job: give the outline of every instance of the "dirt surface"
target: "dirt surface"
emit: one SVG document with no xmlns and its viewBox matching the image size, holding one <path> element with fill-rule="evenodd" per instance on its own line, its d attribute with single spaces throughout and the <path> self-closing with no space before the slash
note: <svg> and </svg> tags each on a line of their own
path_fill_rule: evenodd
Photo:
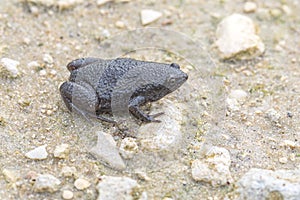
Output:
<svg viewBox="0 0 300 200">
<path fill-rule="evenodd" d="M 256 12 L 247 14 L 243 12 L 244 1 L 197 1 L 193 0 L 169 1 L 150 1 L 134 0 L 127 2 L 112 2 L 100 6 L 94 1 L 90 0 L 65 8 L 40 4 L 32 4 L 14 0 L 0 0 L 0 56 L 20 61 L 18 78 L 0 77 L 0 169 L 10 169 L 16 173 L 17 181 L 10 181 L 1 172 L 0 177 L 0 199 L 61 199 L 61 190 L 68 189 L 73 191 L 75 199 L 97 199 L 96 186 L 101 175 L 127 176 L 137 180 L 143 190 L 148 193 L 148 199 L 162 199 L 168 197 L 175 199 L 221 199 L 227 196 L 233 200 L 234 182 L 218 188 L 206 183 L 194 181 L 191 176 L 190 164 L 193 159 L 198 158 L 201 150 L 199 144 L 223 147 L 229 151 L 231 156 L 231 166 L 230 170 L 235 181 L 251 168 L 278 169 L 294 169 L 300 166 L 300 111 L 299 107 L 300 99 L 300 31 L 299 2 L 295 0 L 278 1 L 272 0 L 267 3 L 259 3 Z M 59 85 L 68 78 L 69 73 L 65 66 L 70 61 L 80 57 L 91 56 L 112 58 L 121 55 L 134 58 L 164 62 L 176 62 L 183 66 L 183 70 L 189 74 L 189 81 L 181 88 L 165 99 L 185 105 L 183 109 L 184 118 L 181 129 L 186 137 L 178 152 L 158 154 L 154 152 L 144 153 L 137 158 L 127 161 L 127 168 L 123 173 L 113 170 L 103 165 L 89 154 L 87 148 L 95 129 L 114 134 L 121 132 L 113 125 L 99 122 L 96 128 L 87 123 L 84 119 L 70 113 L 61 100 L 58 89 Z M 235 12 L 243 14 L 253 19 L 258 26 L 259 34 L 266 46 L 265 54 L 251 61 L 225 61 L 219 60 L 214 46 L 216 25 L 225 17 Z M 162 17 L 148 26 L 160 27 L 173 32 L 172 36 L 161 37 L 157 42 L 146 35 L 138 44 L 146 44 L 139 50 L 132 43 L 140 38 L 129 38 L 126 42 L 122 36 L 126 31 L 145 27 L 141 24 L 140 13 L 141 9 L 152 9 L 163 13 Z M 51 174 L 63 181 L 58 191 L 54 193 L 37 193 L 31 188 L 34 183 L 29 177 L 30 172 Z M 81 191 L 74 188 L 74 178 L 66 178 L 59 175 L 63 166 L 76 166 L 78 177 L 85 177 L 92 184 L 88 189 Z M 227 110 L 225 100 L 230 92 L 238 88 L 248 93 L 246 100 L 237 111 L 231 112 Z M 49 155 L 47 159 L 39 161 L 30 160 L 23 155 L 34 148 L 46 144 Z M 66 159 L 53 158 L 53 152 L 56 146 L 63 143 L 70 144 L 70 153 Z M 185 36 L 192 39 L 194 43 L 184 49 L 178 49 L 176 38 L 182 42 Z M 151 177 L 151 181 L 144 181 L 138 178 L 134 171 L 142 168 Z M 281 144 L 286 140 L 296 143 L 298 147 Z M 133 135 L 140 124 L 136 123 L 130 131 Z M 110 45 L 104 46 L 106 38 L 110 38 Z M 161 51 L 157 43 L 166 48 Z M 36 60 L 37 65 L 27 64 Z M 45 54 L 49 54 L 53 61 L 49 60 Z M 154 106 L 159 108 L 161 104 L 157 102 Z M 186 35 L 178 39 L 177 34 Z M 200 60 L 194 58 L 198 53 Z M 194 46 L 199 41 L 198 49 Z"/>
</svg>

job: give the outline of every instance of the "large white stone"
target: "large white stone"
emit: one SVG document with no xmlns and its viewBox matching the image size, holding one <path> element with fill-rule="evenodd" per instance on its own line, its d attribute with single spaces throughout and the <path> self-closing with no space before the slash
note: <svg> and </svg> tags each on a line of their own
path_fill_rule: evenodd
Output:
<svg viewBox="0 0 300 200">
<path fill-rule="evenodd" d="M 265 47 L 259 36 L 257 34 L 257 29 L 255 25 L 252 20 L 248 17 L 240 14 L 232 14 L 221 21 L 217 28 L 216 35 L 217 39 L 216 44 L 220 52 L 220 56 L 224 59 L 234 58 L 241 59 L 250 59 L 260 55 L 265 51 Z"/>
<path fill-rule="evenodd" d="M 115 169 L 119 170 L 123 170 L 127 167 L 126 166 L 119 153 L 119 151 L 116 145 L 116 143 L 111 135 L 100 131 L 98 131 L 97 134 L 98 138 L 97 143 L 94 147 L 91 148 L 90 153 L 92 154 L 104 164 L 106 164 Z"/>
<path fill-rule="evenodd" d="M 204 156 L 204 158 L 194 160 L 191 167 L 192 171 L 192 176 L 194 180 L 209 183 L 214 186 L 225 185 L 228 183 L 232 182 L 232 179 L 231 174 L 229 169 L 231 162 L 230 155 L 229 153 L 226 149 L 218 147 L 210 147 L 212 148 L 208 149 Z"/>
<path fill-rule="evenodd" d="M 275 171 L 262 169 L 253 168 L 248 171 L 237 183 L 237 193 L 239 193 L 239 199 L 247 200 L 258 199 L 276 199 L 293 200 L 300 199 L 300 169 L 292 170 L 279 170 Z"/>
<path fill-rule="evenodd" d="M 140 127 L 138 137 L 140 138 L 141 148 L 145 150 L 152 151 L 172 151 L 177 150 L 182 142 L 183 138 L 183 134 L 181 131 L 181 124 L 183 117 L 180 108 L 174 104 L 169 101 L 165 100 L 160 102 L 164 103 L 159 107 L 163 109 L 158 112 L 163 112 L 164 114 L 156 118 L 162 121 L 159 123 L 150 123 L 144 124 Z M 152 112 L 155 113 L 159 111 Z"/>
</svg>

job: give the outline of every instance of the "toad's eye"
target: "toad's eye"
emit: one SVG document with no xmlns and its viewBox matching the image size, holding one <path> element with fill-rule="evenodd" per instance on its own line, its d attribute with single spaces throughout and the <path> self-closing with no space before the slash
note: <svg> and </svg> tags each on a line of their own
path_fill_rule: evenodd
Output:
<svg viewBox="0 0 300 200">
<path fill-rule="evenodd" d="M 180 69 L 180 66 L 176 63 L 171 63 L 170 66 L 177 69 Z"/>
<path fill-rule="evenodd" d="M 170 77 L 168 81 L 169 83 L 169 84 L 173 85 L 176 81 L 177 80 L 173 77 Z"/>
</svg>

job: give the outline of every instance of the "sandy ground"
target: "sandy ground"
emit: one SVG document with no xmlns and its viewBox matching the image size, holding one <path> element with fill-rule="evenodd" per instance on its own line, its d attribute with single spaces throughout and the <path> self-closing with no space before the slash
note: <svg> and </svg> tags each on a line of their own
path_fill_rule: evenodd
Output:
<svg viewBox="0 0 300 200">
<path fill-rule="evenodd" d="M 268 169 L 294 169 L 300 165 L 300 149 L 280 144 L 285 140 L 300 143 L 300 111 L 299 107 L 300 97 L 300 56 L 300 18 L 298 14 L 300 6 L 297 0 L 287 0 L 282 3 L 274 0 L 259 4 L 256 13 L 245 14 L 253 19 L 259 28 L 259 34 L 266 46 L 266 54 L 252 61 L 222 61 L 217 58 L 214 45 L 216 26 L 221 19 L 234 12 L 243 13 L 244 1 L 196 1 L 192 0 L 180 1 L 148 1 L 134 0 L 127 3 L 111 3 L 101 6 L 90 0 L 67 9 L 22 3 L 18 1 L 0 0 L 0 57 L 6 57 L 19 61 L 20 75 L 16 78 L 0 77 L 0 169 L 9 168 L 17 173 L 21 181 L 17 184 L 8 183 L 4 176 L 0 173 L 0 199 L 61 199 L 61 190 L 67 188 L 73 190 L 76 199 L 93 199 L 97 197 L 96 185 L 100 176 L 104 174 L 134 177 L 133 170 L 147 164 L 147 171 L 152 180 L 138 182 L 148 194 L 149 199 L 162 199 L 167 196 L 176 199 L 222 199 L 233 190 L 233 184 L 221 187 L 213 187 L 208 184 L 192 181 L 190 170 L 190 163 L 197 155 L 197 150 L 193 144 L 201 140 L 210 145 L 220 146 L 229 150 L 231 157 L 231 174 L 236 181 L 252 167 Z M 166 62 L 177 61 L 190 76 L 189 82 L 167 99 L 187 104 L 184 111 L 185 117 L 182 130 L 186 136 L 186 142 L 175 155 L 143 155 L 144 160 L 133 160 L 128 163 L 128 169 L 124 172 L 117 172 L 102 165 L 94 158 L 87 153 L 86 145 L 82 140 L 82 133 L 90 129 L 86 121 L 68 112 L 60 97 L 58 89 L 59 85 L 68 78 L 69 74 L 65 66 L 71 60 L 86 56 L 112 57 L 119 53 L 119 48 L 113 56 L 110 50 L 102 53 L 98 46 L 109 36 L 114 36 L 129 30 L 143 27 L 140 20 L 140 10 L 147 8 L 162 12 L 163 16 L 149 26 L 160 27 L 180 33 L 200 42 L 203 46 L 198 48 L 200 63 L 213 69 L 204 73 L 207 67 L 199 66 L 191 67 L 186 58 L 194 49 L 170 53 L 165 51 L 153 50 L 144 50 L 128 53 L 129 57 Z M 89 189 L 82 191 L 76 190 L 73 185 L 74 179 L 61 178 L 63 182 L 59 192 L 53 193 L 35 193 L 32 189 L 32 182 L 25 178 L 31 170 L 37 173 L 50 173 L 59 178 L 62 166 L 75 166 L 79 175 L 87 178 L 92 184 Z M 224 101 L 230 90 L 241 89 L 248 93 L 246 101 L 237 112 L 228 112 Z M 42 144 L 47 144 L 47 149 L 50 154 L 45 161 L 33 161 L 24 157 L 24 153 Z M 69 144 L 71 150 L 67 159 L 55 159 L 51 153 L 61 143 Z M 115 128 L 110 125 L 99 123 L 99 129 L 114 133 Z M 45 63 L 45 54 L 51 55 L 53 63 Z M 117 47 L 121 40 L 117 35 L 115 42 Z M 38 61 L 38 66 L 27 64 L 33 61 Z M 168 45 L 168 37 L 163 41 L 157 41 Z M 123 49 L 123 54 L 131 50 Z M 287 162 L 279 162 L 283 157 Z M 269 112 L 276 110 L 276 115 Z M 202 91 L 210 91 L 207 95 Z"/>
</svg>

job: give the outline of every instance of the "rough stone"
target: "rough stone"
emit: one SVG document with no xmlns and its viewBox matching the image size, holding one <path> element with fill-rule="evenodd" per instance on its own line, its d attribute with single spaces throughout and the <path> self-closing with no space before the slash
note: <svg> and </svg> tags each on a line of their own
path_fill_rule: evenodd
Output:
<svg viewBox="0 0 300 200">
<path fill-rule="evenodd" d="M 145 10 L 142 10 L 140 14 L 141 14 L 141 20 L 143 26 L 144 24 L 144 26 L 149 24 L 159 19 L 162 15 L 162 13 L 157 11 L 148 9 L 143 9 Z"/>
<path fill-rule="evenodd" d="M 253 168 L 248 171 L 237 183 L 237 190 L 236 190 L 239 195 L 239 199 L 243 199 L 247 200 L 254 199 L 276 199 L 293 200 L 300 199 L 300 169 L 292 170 L 279 170 L 275 171 L 262 169 Z"/>
<path fill-rule="evenodd" d="M 68 9 L 74 7 L 74 6 L 79 4 L 85 1 L 83 0 L 24 0 L 22 1 L 29 2 L 39 5 L 42 5 L 48 7 L 58 7 L 58 8 L 63 10 L 64 9 Z"/>
<path fill-rule="evenodd" d="M 100 131 L 98 131 L 97 134 L 98 138 L 97 143 L 94 147 L 91 148 L 90 153 L 96 157 L 100 161 L 104 164 L 108 164 L 111 167 L 118 170 L 123 170 L 127 167 L 126 166 L 119 153 L 119 151 L 116 146 L 116 143 L 111 135 Z"/>
<path fill-rule="evenodd" d="M 221 21 L 217 28 L 216 35 L 217 39 L 216 44 L 220 52 L 220 56 L 224 59 L 236 58 L 237 59 L 251 59 L 260 55 L 265 51 L 265 47 L 260 38 L 256 33 L 257 29 L 253 22 L 249 17 L 238 14 L 232 14 Z"/>
<path fill-rule="evenodd" d="M 139 199 L 147 199 L 142 195 L 146 196 L 145 193 L 142 193 L 140 198 L 135 196 L 135 198 L 131 195 L 136 194 L 132 191 L 134 191 L 139 187 L 137 181 L 127 177 L 119 177 L 107 176 L 103 176 L 102 175 L 101 180 L 97 186 L 98 192 L 99 193 L 98 200 L 105 200 L 124 199 L 128 200 Z"/>
<path fill-rule="evenodd" d="M 179 149 L 182 142 L 183 136 L 181 130 L 181 122 L 183 117 L 180 108 L 173 103 L 166 100 L 161 101 L 163 105 L 160 107 L 164 109 L 159 111 L 165 113 L 159 117 L 160 123 L 150 123 L 144 124 L 140 127 L 138 137 L 140 138 L 141 148 L 145 150 L 152 151 L 165 151 L 167 152 L 177 150 Z M 152 112 L 155 113 L 155 111 Z"/>
<path fill-rule="evenodd" d="M 77 171 L 75 167 L 64 166 L 61 171 L 60 175 L 61 175 L 65 177 L 76 177 L 77 175 Z"/>
<path fill-rule="evenodd" d="M 257 8 L 257 4 L 254 2 L 245 2 L 244 7 L 244 12 L 246 13 L 250 13 L 255 12 Z"/>
<path fill-rule="evenodd" d="M 133 158 L 133 156 L 137 153 L 138 149 L 138 146 L 136 142 L 136 139 L 129 137 L 123 139 L 120 145 L 120 152 L 123 158 L 125 159 L 129 159 Z"/>
<path fill-rule="evenodd" d="M 15 183 L 19 178 L 20 180 L 20 178 L 19 174 L 14 170 L 5 168 L 2 170 L 2 174 L 4 175 L 6 181 L 10 183 Z"/>
<path fill-rule="evenodd" d="M 1 74 L 4 76 L 13 77 L 11 78 L 16 78 L 18 76 L 19 72 L 18 68 L 20 64 L 20 62 L 9 58 L 2 58 L 0 61 L 0 68 L 3 70 L 0 70 Z"/>
<path fill-rule="evenodd" d="M 227 99 L 226 100 L 227 108 L 231 111 L 238 111 L 240 109 L 240 105 L 244 103 L 247 97 L 247 93 L 245 91 L 241 90 L 232 90 L 229 94 Z"/>
<path fill-rule="evenodd" d="M 56 147 L 54 151 L 54 157 L 58 158 L 62 158 L 63 159 L 67 157 L 69 153 L 69 145 L 67 144 L 63 144 L 56 146 Z"/>
<path fill-rule="evenodd" d="M 34 185 L 33 187 L 35 192 L 48 192 L 52 193 L 58 190 L 61 183 L 59 179 L 50 174 L 45 174 L 41 175 L 42 174 L 38 175 Z"/>
<path fill-rule="evenodd" d="M 218 147 L 213 147 L 209 149 L 206 152 L 203 159 L 197 159 L 192 162 L 192 167 L 191 165 L 192 172 L 192 176 L 194 180 L 204 182 L 210 183 L 213 186 L 225 185 L 232 182 L 232 178 L 229 169 L 231 161 L 229 152 L 226 149 Z"/>
<path fill-rule="evenodd" d="M 52 56 L 49 54 L 44 54 L 43 57 L 43 61 L 48 64 L 53 64 L 54 60 Z"/>
<path fill-rule="evenodd" d="M 280 113 L 279 113 L 273 108 L 272 108 L 266 111 L 266 117 L 272 122 L 276 124 L 280 123 L 281 117 Z"/>
<path fill-rule="evenodd" d="M 62 193 L 62 198 L 68 200 L 73 198 L 74 196 L 73 192 L 69 190 L 64 190 Z"/>
<path fill-rule="evenodd" d="M 26 153 L 25 156 L 30 159 L 37 160 L 42 160 L 47 158 L 48 156 L 48 154 L 46 148 L 47 145 L 44 145 L 40 146 Z"/>
<path fill-rule="evenodd" d="M 74 186 L 79 190 L 83 190 L 89 187 L 91 184 L 90 182 L 84 179 L 80 178 L 78 179 L 76 179 L 74 183 Z"/>
</svg>

